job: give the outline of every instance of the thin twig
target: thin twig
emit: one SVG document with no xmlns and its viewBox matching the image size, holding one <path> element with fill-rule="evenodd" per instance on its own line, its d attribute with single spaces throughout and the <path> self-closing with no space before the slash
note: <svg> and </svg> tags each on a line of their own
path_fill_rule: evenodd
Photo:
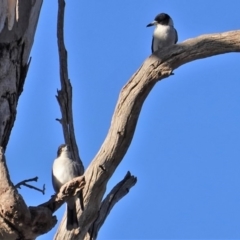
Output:
<svg viewBox="0 0 240 240">
<path fill-rule="evenodd" d="M 22 185 L 29 188 L 34 189 L 37 191 L 39 191 L 44 194 L 43 195 L 45 194 L 45 184 L 43 185 L 43 189 L 40 189 L 34 186 L 27 184 L 27 182 L 31 182 L 33 181 L 37 182 L 38 181 L 38 177 L 34 177 L 36 178 L 27 179 L 22 181 L 15 185 L 15 188 L 17 188 L 21 189 L 21 185 Z"/>
</svg>

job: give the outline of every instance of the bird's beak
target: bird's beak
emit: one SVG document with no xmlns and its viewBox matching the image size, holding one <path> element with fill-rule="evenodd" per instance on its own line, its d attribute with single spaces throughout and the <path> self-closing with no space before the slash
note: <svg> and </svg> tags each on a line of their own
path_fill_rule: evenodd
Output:
<svg viewBox="0 0 240 240">
<path fill-rule="evenodd" d="M 158 22 L 154 21 L 150 23 L 145 27 L 150 27 L 156 25 L 157 23 Z"/>
</svg>

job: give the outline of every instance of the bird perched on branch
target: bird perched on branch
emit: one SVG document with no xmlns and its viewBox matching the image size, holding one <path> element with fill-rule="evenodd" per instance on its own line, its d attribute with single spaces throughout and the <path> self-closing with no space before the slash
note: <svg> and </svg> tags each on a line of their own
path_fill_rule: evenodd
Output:
<svg viewBox="0 0 240 240">
<path fill-rule="evenodd" d="M 80 166 L 77 162 L 72 159 L 70 149 L 68 145 L 64 144 L 63 144 L 59 146 L 57 153 L 57 158 L 54 160 L 52 170 L 52 181 L 53 187 L 56 192 L 58 192 L 62 185 L 66 183 L 74 178 L 78 176 L 80 176 L 80 169 L 79 171 Z M 67 224 L 66 226 L 67 230 L 71 230 L 76 228 L 78 227 L 78 223 L 76 209 L 76 200 L 79 196 L 74 196 L 67 201 Z"/>
<path fill-rule="evenodd" d="M 176 29 L 174 28 L 174 24 L 172 19 L 168 14 L 164 13 L 160 13 L 155 17 L 154 21 L 147 25 L 147 27 L 153 26 L 157 26 L 156 27 L 153 34 L 152 45 L 151 49 L 153 53 L 154 52 L 161 48 L 170 46 L 176 44 L 178 40 L 178 35 Z"/>
</svg>

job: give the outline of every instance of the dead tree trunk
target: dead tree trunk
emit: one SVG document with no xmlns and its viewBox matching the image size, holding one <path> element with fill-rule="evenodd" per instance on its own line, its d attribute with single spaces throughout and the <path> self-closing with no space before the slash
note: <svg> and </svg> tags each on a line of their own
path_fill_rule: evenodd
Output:
<svg viewBox="0 0 240 240">
<path fill-rule="evenodd" d="M 122 89 L 113 115 L 110 128 L 103 144 L 95 157 L 84 173 L 86 185 L 83 191 L 85 209 L 82 213 L 79 208 L 79 218 L 80 228 L 78 233 L 65 231 L 65 215 L 56 235 L 54 239 L 96 239 L 97 234 L 100 227 L 94 227 L 100 222 L 102 217 L 101 210 L 105 203 L 102 199 L 106 189 L 106 184 L 123 158 L 127 150 L 130 145 L 142 106 L 149 93 L 157 82 L 172 75 L 173 70 L 188 62 L 216 55 L 233 52 L 240 52 L 240 30 L 216 34 L 210 34 L 197 37 L 157 52 L 150 56 L 134 74 Z"/>
</svg>

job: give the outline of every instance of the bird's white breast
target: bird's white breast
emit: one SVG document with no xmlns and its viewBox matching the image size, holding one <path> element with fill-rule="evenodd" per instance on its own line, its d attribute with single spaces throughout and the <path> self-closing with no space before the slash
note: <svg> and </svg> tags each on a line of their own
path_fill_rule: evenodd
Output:
<svg viewBox="0 0 240 240">
<path fill-rule="evenodd" d="M 61 186 L 75 177 L 78 176 L 77 164 L 67 156 L 61 156 L 57 158 L 56 158 L 53 164 L 52 173 L 54 177 L 57 181 L 57 185 L 56 187 L 60 188 Z"/>
<path fill-rule="evenodd" d="M 174 27 L 169 25 L 164 25 L 158 24 L 155 29 L 153 35 L 154 40 L 153 41 L 153 50 L 155 51 L 161 48 L 173 45 L 174 44 L 175 44 L 176 35 Z"/>
</svg>

